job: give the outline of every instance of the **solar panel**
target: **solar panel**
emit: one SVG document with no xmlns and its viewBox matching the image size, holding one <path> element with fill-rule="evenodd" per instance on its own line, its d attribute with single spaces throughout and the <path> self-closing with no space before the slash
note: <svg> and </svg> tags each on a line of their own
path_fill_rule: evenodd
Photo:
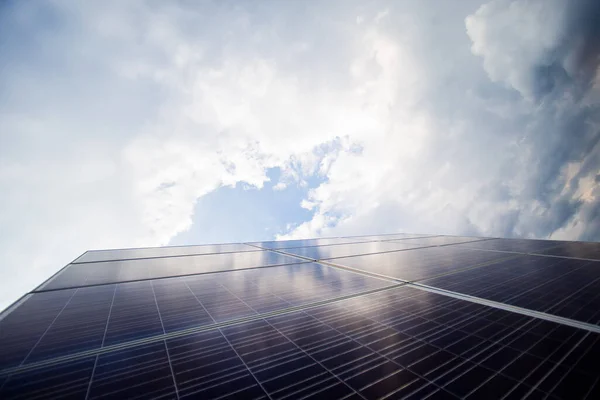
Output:
<svg viewBox="0 0 600 400">
<path fill-rule="evenodd" d="M 297 263 L 303 261 L 268 251 L 214 254 L 192 256 L 126 260 L 122 261 L 112 261 L 93 263 L 71 264 L 55 277 L 36 290 L 50 290 L 89 285 L 105 284 L 158 278 L 235 270 Z"/>
<path fill-rule="evenodd" d="M 436 399 L 511 399 L 515 398 L 600 399 L 600 285 L 600 244 L 395 234 L 278 242 L 98 251 L 87 252 L 61 272 L 0 315 L 0 399 L 82 398 L 237 398 Z"/>
<path fill-rule="evenodd" d="M 347 244 L 290 248 L 281 249 L 286 253 L 308 258 L 315 260 L 323 260 L 351 256 L 396 251 L 422 247 L 425 246 L 414 243 L 386 242 L 379 242 L 370 242 Z"/>
<path fill-rule="evenodd" d="M 461 247 L 474 249 L 502 251 L 522 253 L 535 253 L 542 252 L 546 249 L 552 248 L 563 242 L 542 240 L 520 239 L 491 239 L 487 240 L 464 243 L 459 245 Z"/>
<path fill-rule="evenodd" d="M 450 246 L 448 247 L 433 247 L 413 249 L 404 251 L 338 258 L 330 261 L 336 264 L 371 273 L 379 274 L 398 279 L 409 281 L 414 281 L 454 272 L 481 264 L 511 257 L 521 257 L 517 255 L 495 252 L 488 252 L 463 249 L 458 250 Z"/>
<path fill-rule="evenodd" d="M 512 259 L 461 272 L 423 281 L 422 283 L 439 288 L 534 310 L 546 312 L 584 322 L 600 323 L 600 263 L 564 258 L 529 256 L 523 256 L 517 259 Z"/>
<path fill-rule="evenodd" d="M 0 369 L 107 346 L 156 335 L 238 319 L 254 315 L 324 301 L 391 286 L 395 283 L 312 263 L 260 269 L 231 271 L 223 273 L 86 287 L 33 294 L 30 299 L 0 322 L 0 331 L 3 335 L 0 344 Z M 29 335 L 20 335 L 19 330 L 24 328 Z"/>
<path fill-rule="evenodd" d="M 555 256 L 576 258 L 600 260 L 600 246 L 596 243 L 572 242 L 555 242 L 556 246 L 539 251 L 540 254 L 551 255 Z"/>
<path fill-rule="evenodd" d="M 407 238 L 395 239 L 392 241 L 396 242 L 417 244 L 423 246 L 439 246 L 462 243 L 472 243 L 476 242 L 490 240 L 486 238 L 468 237 L 446 236 L 434 236 L 432 237 L 427 237 Z"/>
<path fill-rule="evenodd" d="M 353 244 L 366 242 L 387 241 L 398 239 L 411 239 L 429 237 L 426 235 L 399 234 L 388 234 L 386 235 L 379 235 L 359 236 L 326 238 L 290 240 L 274 241 L 254 242 L 248 243 L 249 245 L 256 246 L 260 248 L 271 249 L 286 249 L 307 247 L 316 246 L 322 246 L 346 244 Z"/>
<path fill-rule="evenodd" d="M 177 246 L 153 248 L 139 248 L 106 250 L 96 250 L 88 251 L 74 261 L 72 263 L 124 260 L 145 258 L 168 257 L 174 257 L 192 255 L 245 252 L 250 251 L 258 251 L 255 247 L 244 244 L 237 244 L 222 244 L 191 246 Z"/>
</svg>

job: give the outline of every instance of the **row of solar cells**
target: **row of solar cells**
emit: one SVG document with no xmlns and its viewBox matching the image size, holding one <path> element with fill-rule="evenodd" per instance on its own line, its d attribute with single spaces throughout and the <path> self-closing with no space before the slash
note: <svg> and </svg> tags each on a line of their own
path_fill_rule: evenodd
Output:
<svg viewBox="0 0 600 400">
<path fill-rule="evenodd" d="M 309 241 L 272 242 L 280 246 L 279 251 L 290 255 L 261 250 L 234 253 L 83 263 L 74 263 L 40 289 L 46 290 L 177 276 L 181 276 L 238 269 L 269 267 L 303 262 L 298 256 L 330 262 L 341 266 L 411 282 L 417 282 L 438 288 L 522 307 L 594 324 L 600 323 L 600 269 L 597 261 L 515 253 L 510 251 L 541 252 L 557 242 L 495 239 L 465 242 L 468 238 L 440 237 L 427 237 L 388 241 L 357 242 L 352 244 L 330 244 L 331 239 L 317 239 Z M 428 244 L 435 240 L 444 246 L 407 249 L 407 243 L 416 241 Z M 587 248 L 593 248 L 592 244 L 578 243 Z M 294 247 L 300 244 L 310 244 L 310 247 Z M 446 245 L 451 240 L 461 243 Z M 324 241 L 329 244 L 313 246 Z"/>
<path fill-rule="evenodd" d="M 105 285 L 36 293 L 0 322 L 0 370 L 42 360 L 162 334 L 224 322 L 301 305 L 310 304 L 394 285 L 395 283 L 313 263 L 306 263 L 263 269 L 253 269 L 195 276 Z"/>
<path fill-rule="evenodd" d="M 99 353 L 0 378 L 0 398 L 29 399 L 49 397 L 98 398 L 159 398 L 269 398 L 273 399 L 316 398 L 376 399 L 384 398 L 429 399 L 452 398 L 518 399 L 528 395 L 532 398 L 570 399 L 599 398 L 600 354 L 600 336 L 594 333 L 408 287 L 400 287 L 313 308 L 164 340 L 158 340 L 116 351 Z"/>
<path fill-rule="evenodd" d="M 315 259 L 323 259 L 353 255 L 434 246 L 461 244 L 461 247 L 482 250 L 528 253 L 574 258 L 593 259 L 600 260 L 600 247 L 595 243 L 555 241 L 544 240 L 500 239 L 448 236 L 432 236 L 400 234 L 388 235 L 280 241 L 250 243 L 246 244 L 228 244 L 129 249 L 89 251 L 73 262 L 78 263 L 125 260 L 160 257 L 171 257 L 225 253 L 235 253 L 256 251 L 260 248 L 273 249 L 288 249 L 309 248 L 293 253 Z"/>
</svg>

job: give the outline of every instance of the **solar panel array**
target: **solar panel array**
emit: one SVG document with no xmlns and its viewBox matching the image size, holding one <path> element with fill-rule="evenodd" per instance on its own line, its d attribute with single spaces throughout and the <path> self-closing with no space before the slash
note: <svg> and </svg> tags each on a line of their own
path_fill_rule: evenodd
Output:
<svg viewBox="0 0 600 400">
<path fill-rule="evenodd" d="M 0 399 L 94 398 L 235 398 L 294 399 L 317 398 L 362 399 L 511 399 L 515 398 L 600 399 L 600 243 L 593 243 L 397 234 L 267 242 L 156 248 L 88 251 L 0 315 Z"/>
</svg>

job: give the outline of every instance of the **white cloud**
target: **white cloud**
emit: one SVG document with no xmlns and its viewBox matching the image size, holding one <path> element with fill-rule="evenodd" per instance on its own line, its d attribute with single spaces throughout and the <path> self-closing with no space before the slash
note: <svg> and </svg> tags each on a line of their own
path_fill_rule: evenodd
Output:
<svg viewBox="0 0 600 400">
<path fill-rule="evenodd" d="M 24 48 L 8 47 L 9 60 L 0 77 L 5 92 L 0 98 L 0 190 L 7 195 L 0 199 L 0 221 L 6 233 L 0 237 L 0 251 L 4 254 L 1 281 L 7 282 L 0 306 L 33 286 L 86 248 L 161 245 L 190 227 L 197 199 L 223 186 L 246 185 L 261 188 L 268 179 L 266 169 L 278 166 L 283 172 L 276 190 L 295 184 L 306 185 L 312 175 L 322 181 L 299 206 L 315 213 L 311 220 L 280 233 L 282 237 L 390 231 L 546 235 L 563 228 L 565 235 L 588 235 L 585 220 L 592 211 L 582 208 L 579 225 L 559 219 L 556 198 L 584 198 L 592 209 L 597 197 L 589 167 L 575 148 L 545 175 L 546 156 L 540 157 L 540 135 L 550 123 L 557 127 L 548 138 L 550 150 L 559 149 L 568 117 L 578 116 L 576 99 L 560 113 L 550 114 L 535 101 L 537 76 L 534 70 L 569 33 L 546 27 L 545 20 L 561 24 L 561 3 L 555 2 L 548 20 L 541 17 L 546 8 L 533 1 L 522 4 L 494 1 L 467 17 L 467 36 L 460 25 L 466 16 L 451 5 L 405 11 L 400 6 L 378 7 L 343 2 L 325 5 L 301 2 L 265 9 L 251 4 L 233 7 L 223 3 L 184 7 L 178 4 L 152 5 L 142 2 L 75 3 L 58 1 L 49 5 L 53 17 L 33 3 L 18 4 L 4 14 L 4 31 L 22 32 Z M 537 178 L 541 183 L 557 179 L 562 186 L 545 197 L 527 192 Z M 524 103 L 488 80 L 505 83 L 532 100 Z M 522 30 L 525 39 L 511 46 L 513 31 L 506 26 Z M 568 54 L 555 61 L 571 72 Z M 448 24 L 431 23 L 440 12 Z M 588 91 L 586 99 L 593 107 L 595 99 Z M 564 173 L 564 164 L 578 166 Z M 580 186 L 565 189 L 568 180 Z"/>
</svg>

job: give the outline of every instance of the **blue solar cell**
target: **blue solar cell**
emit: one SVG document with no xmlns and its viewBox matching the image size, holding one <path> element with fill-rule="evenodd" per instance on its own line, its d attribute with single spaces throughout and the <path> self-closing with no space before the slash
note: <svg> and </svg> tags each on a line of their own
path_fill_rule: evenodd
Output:
<svg viewBox="0 0 600 400">
<path fill-rule="evenodd" d="M 176 389 L 167 352 L 164 341 L 148 344 L 110 353 L 102 354 L 97 358 L 92 381 L 89 388 L 89 399 L 102 398 L 109 396 L 116 398 L 172 398 L 176 396 Z"/>
<path fill-rule="evenodd" d="M 394 242 L 365 242 L 363 243 L 345 244 L 321 246 L 302 247 L 298 248 L 283 249 L 284 252 L 287 253 L 309 258 L 316 260 L 323 260 L 351 256 L 403 250 L 414 248 L 423 247 L 425 246 L 414 243 Z"/>
<path fill-rule="evenodd" d="M 536 253 L 541 252 L 545 249 L 551 248 L 563 242 L 545 240 L 517 239 L 491 239 L 487 240 L 465 243 L 456 245 L 456 247 L 486 250 L 490 250 L 525 253 Z"/>
<path fill-rule="evenodd" d="M 537 251 L 541 254 L 558 256 L 563 257 L 567 257 L 600 260 L 600 243 L 584 242 L 554 242 L 556 246 L 548 249 Z"/>
<path fill-rule="evenodd" d="M 257 251 L 257 248 L 244 244 L 215 244 L 213 245 L 185 246 L 155 247 L 156 248 L 137 248 L 125 249 L 103 250 L 94 250 L 88 251 L 73 262 L 78 263 L 105 261 L 163 257 L 176 257 L 180 256 L 208 254 L 242 252 Z"/>
<path fill-rule="evenodd" d="M 4 385 L 0 387 L 0 396 L 3 400 L 14 399 L 20 399 L 24 400 L 33 399 L 55 399 L 60 398 L 85 399 L 94 365 L 95 357 L 86 357 L 69 362 L 56 364 L 9 376 Z"/>
<path fill-rule="evenodd" d="M 371 241 L 371 239 L 355 238 L 324 238 L 320 239 L 291 240 L 279 241 L 252 242 L 248 244 L 267 249 L 280 249 L 304 247 L 315 246 L 322 246 L 339 244 L 356 243 Z"/>
<path fill-rule="evenodd" d="M 110 345 L 164 333 L 154 293 L 152 281 L 145 281 L 141 282 L 135 282 L 118 284 L 116 289 L 104 340 L 104 345 Z"/>
<path fill-rule="evenodd" d="M 596 262 L 592 262 L 562 258 L 534 256 L 523 256 L 518 258 L 507 260 L 473 269 L 423 281 L 424 284 L 440 288 L 538 311 L 542 311 L 577 320 L 596 324 L 600 322 L 600 269 Z"/>
<path fill-rule="evenodd" d="M 393 240 L 394 242 L 407 243 L 412 243 L 413 245 L 426 246 L 435 246 L 456 244 L 463 243 L 473 243 L 481 241 L 485 241 L 490 240 L 486 238 L 470 237 L 448 236 L 433 236 L 431 237 L 427 237 L 407 238 L 399 240 Z"/>
<path fill-rule="evenodd" d="M 391 241 L 395 239 L 404 239 L 425 238 L 432 236 L 432 235 L 395 234 L 394 234 L 390 234 L 386 235 L 378 235 L 362 236 L 344 237 L 296 240 L 271 241 L 259 242 L 253 242 L 248 244 L 268 249 L 292 249 L 305 247 L 337 245 L 346 244 L 351 245 L 361 243 L 381 241 Z M 420 247 L 423 245 L 419 245 L 414 247 Z"/>
<path fill-rule="evenodd" d="M 49 326 L 73 295 L 76 290 L 65 290 L 63 291 L 31 295 L 17 308 L 0 321 L 0 370 L 19 365 L 25 358 L 40 339 Z"/>
<path fill-rule="evenodd" d="M 497 252 L 491 252 L 461 249 L 456 249 L 452 246 L 414 249 L 403 251 L 368 255 L 337 258 L 331 261 L 336 264 L 354 268 L 367 272 L 375 273 L 403 280 L 414 281 L 454 272 L 480 264 L 494 261 L 511 257 L 519 257 L 516 255 Z"/>
<path fill-rule="evenodd" d="M 74 287 L 122 282 L 165 277 L 207 273 L 231 270 L 252 268 L 295 263 L 301 262 L 301 260 L 276 253 L 267 251 L 218 254 L 165 258 L 143 259 L 77 264 L 72 264 L 38 290 L 49 290 Z"/>
<path fill-rule="evenodd" d="M 39 293 L 35 294 L 0 323 L 3 340 L 0 344 L 5 368 L 65 355 L 186 329 L 199 327 L 368 291 L 389 286 L 394 283 L 313 263 L 304 263 L 270 268 L 233 271 L 213 274 L 106 285 Z M 23 336 L 17 333 L 24 327 L 28 327 Z"/>
<path fill-rule="evenodd" d="M 93 287 L 77 289 L 68 301 L 31 352 L 24 362 L 34 362 L 60 355 L 98 348 L 102 345 L 106 324 L 115 290 L 115 285 Z"/>
</svg>

